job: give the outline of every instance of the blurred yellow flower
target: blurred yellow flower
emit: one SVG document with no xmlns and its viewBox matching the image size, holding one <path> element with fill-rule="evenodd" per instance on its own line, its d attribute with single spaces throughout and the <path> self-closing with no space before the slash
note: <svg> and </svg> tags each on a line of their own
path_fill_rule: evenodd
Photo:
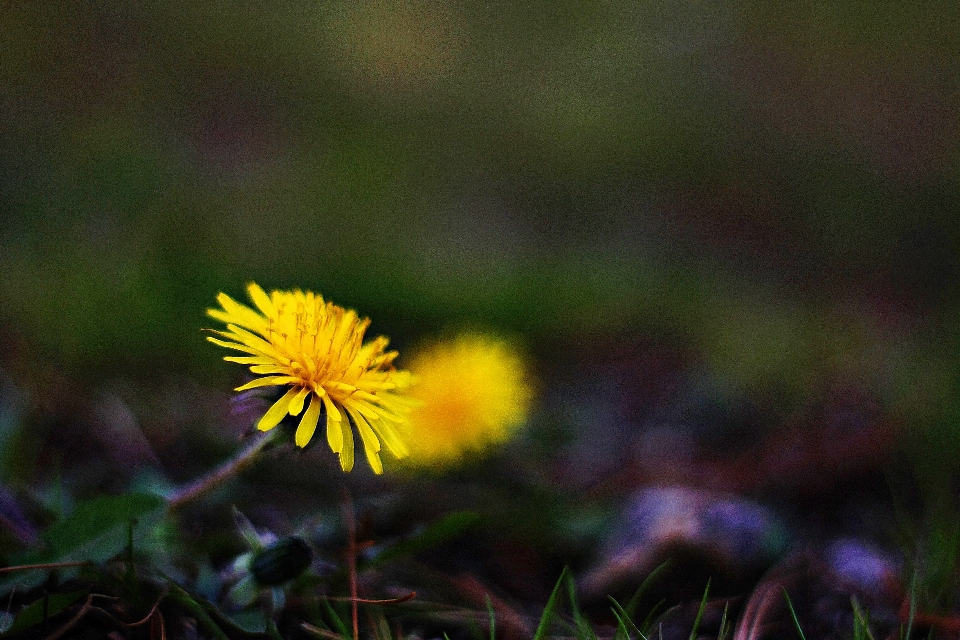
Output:
<svg viewBox="0 0 960 640">
<path fill-rule="evenodd" d="M 401 391 L 409 385 L 410 374 L 392 367 L 397 351 L 385 351 L 389 339 L 381 336 L 364 344 L 363 336 L 371 320 L 359 319 L 355 311 L 342 308 L 311 292 L 273 290 L 268 296 L 256 283 L 250 283 L 248 292 L 257 310 L 238 303 L 222 292 L 216 297 L 223 309 L 208 309 L 208 315 L 227 324 L 227 331 L 211 331 L 222 338 L 207 337 L 213 343 L 248 354 L 244 356 L 227 356 L 225 360 L 250 366 L 251 373 L 263 376 L 235 389 L 239 391 L 266 386 L 289 387 L 283 396 L 270 407 L 256 425 L 261 432 L 273 429 L 288 415 L 302 415 L 295 436 L 296 445 L 303 448 L 312 439 L 321 417 L 325 413 L 326 438 L 331 450 L 338 454 L 342 469 L 350 472 L 354 463 L 353 426 L 358 430 L 370 466 L 378 475 L 383 469 L 379 453 L 382 442 L 397 459 L 406 456 L 408 451 L 398 432 L 413 404 Z"/>
<path fill-rule="evenodd" d="M 416 354 L 409 365 L 415 381 L 408 394 L 422 403 L 410 413 L 410 418 L 403 428 L 412 454 L 404 462 L 414 466 L 441 466 L 455 462 L 470 452 L 479 452 L 491 445 L 506 441 L 526 419 L 532 395 L 532 391 L 524 361 L 516 349 L 504 340 L 478 334 L 464 334 L 453 339 L 437 343 Z"/>
</svg>

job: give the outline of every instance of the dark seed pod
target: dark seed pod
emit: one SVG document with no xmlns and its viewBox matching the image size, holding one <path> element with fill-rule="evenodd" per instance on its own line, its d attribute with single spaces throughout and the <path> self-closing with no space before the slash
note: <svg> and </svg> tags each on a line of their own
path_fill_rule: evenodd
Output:
<svg viewBox="0 0 960 640">
<path fill-rule="evenodd" d="M 264 586 L 274 586 L 295 578 L 301 574 L 310 564 L 313 558 L 312 548 L 302 538 L 294 536 L 289 536 L 276 541 L 255 556 L 250 566 L 250 570 L 257 582 Z"/>
</svg>

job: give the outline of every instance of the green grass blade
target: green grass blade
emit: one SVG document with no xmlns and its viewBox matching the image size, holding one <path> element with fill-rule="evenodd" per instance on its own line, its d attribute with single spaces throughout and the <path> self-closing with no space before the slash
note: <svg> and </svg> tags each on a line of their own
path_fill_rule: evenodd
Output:
<svg viewBox="0 0 960 640">
<path fill-rule="evenodd" d="M 190 594 L 177 585 L 171 583 L 170 594 L 171 598 L 187 610 L 198 621 L 199 625 L 205 627 L 213 639 L 218 640 L 229 640 L 228 636 L 224 633 L 220 627 L 210 616 L 201 604 L 194 599 Z"/>
<path fill-rule="evenodd" d="M 636 590 L 624 608 L 624 610 L 630 619 L 636 618 L 636 609 L 641 599 L 660 576 L 671 564 L 670 560 L 666 560 L 651 571 Z"/>
<path fill-rule="evenodd" d="M 850 598 L 854 614 L 854 638 L 860 640 L 875 640 L 869 625 L 869 617 L 860 606 L 855 596 Z"/>
<path fill-rule="evenodd" d="M 563 585 L 569 569 L 565 566 L 549 598 L 534 636 L 532 640 L 544 640 L 548 631 L 549 624 L 555 614 L 558 603 L 558 598 L 561 586 Z"/>
<path fill-rule="evenodd" d="M 567 591 L 572 613 L 574 620 L 577 640 L 598 640 L 590 625 L 583 616 L 577 600 L 575 582 L 572 576 L 568 574 L 566 579 Z"/>
<path fill-rule="evenodd" d="M 489 634 L 490 640 L 496 640 L 496 621 L 495 614 L 490 597 L 487 594 L 485 597 L 488 614 L 489 626 Z"/>
<path fill-rule="evenodd" d="M 720 625 L 720 629 L 719 631 L 717 640 L 725 640 L 731 629 L 728 626 L 728 622 L 727 618 L 728 616 L 729 602 L 725 603 Z"/>
<path fill-rule="evenodd" d="M 344 637 L 349 637 L 351 632 L 346 625 L 327 598 L 320 598 L 320 600 L 323 604 L 327 614 L 337 633 Z"/>
<path fill-rule="evenodd" d="M 611 608 L 615 616 L 625 626 L 628 637 L 631 630 L 640 638 L 646 638 L 639 628 L 634 624 L 623 607 L 612 597 L 608 595 L 608 598 L 612 604 Z"/>
<path fill-rule="evenodd" d="M 803 632 L 797 616 L 788 593 L 784 587 L 783 591 L 787 604 L 799 635 L 802 640 L 806 640 L 805 636 Z"/>
<path fill-rule="evenodd" d="M 909 611 L 905 637 L 904 638 L 907 640 L 911 637 L 915 614 L 916 604 L 916 592 L 917 574 L 915 571 L 912 577 L 909 596 Z"/>
<path fill-rule="evenodd" d="M 631 640 L 630 637 L 629 631 L 622 617 L 617 611 L 612 609 L 613 614 L 617 620 L 617 627 L 614 633 L 613 640 Z"/>
<path fill-rule="evenodd" d="M 689 640 L 696 640 L 698 628 L 705 610 L 710 586 L 710 579 L 708 579 L 697 615 L 690 635 Z"/>
<path fill-rule="evenodd" d="M 655 604 L 648 613 L 640 627 L 646 635 L 650 636 L 650 627 L 661 609 L 666 603 L 666 599 L 662 599 Z"/>
</svg>

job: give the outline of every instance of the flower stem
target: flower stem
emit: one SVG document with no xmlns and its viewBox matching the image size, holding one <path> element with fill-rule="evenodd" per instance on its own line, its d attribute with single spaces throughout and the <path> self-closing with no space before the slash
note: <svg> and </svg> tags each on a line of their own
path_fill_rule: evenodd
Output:
<svg viewBox="0 0 960 640">
<path fill-rule="evenodd" d="M 239 452 L 235 456 L 208 473 L 174 490 L 168 497 L 168 503 L 169 509 L 173 510 L 195 499 L 220 485 L 226 481 L 253 462 L 259 452 L 274 439 L 274 431 L 264 434 L 258 435 L 253 442 Z"/>
<path fill-rule="evenodd" d="M 356 563 L 358 548 L 356 537 L 356 520 L 354 504 L 348 489 L 343 487 L 343 509 L 348 531 L 348 542 L 347 557 L 351 607 L 352 633 L 352 640 L 359 640 L 358 620 L 359 616 L 359 602 Z"/>
</svg>

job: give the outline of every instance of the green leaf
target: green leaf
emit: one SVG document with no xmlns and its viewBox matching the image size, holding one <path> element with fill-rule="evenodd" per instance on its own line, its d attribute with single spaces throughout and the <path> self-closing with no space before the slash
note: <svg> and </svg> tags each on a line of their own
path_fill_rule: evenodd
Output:
<svg viewBox="0 0 960 640">
<path fill-rule="evenodd" d="M 29 629 L 35 625 L 55 615 L 70 606 L 80 598 L 87 594 L 83 590 L 74 592 L 54 594 L 46 598 L 40 598 L 28 605 L 16 615 L 14 622 L 5 633 L 10 634 L 15 634 Z"/>
<path fill-rule="evenodd" d="M 247 517 L 234 506 L 233 511 L 235 522 L 239 531 L 246 541 L 251 550 L 255 553 L 259 553 L 263 551 L 265 546 L 262 541 L 260 535 Z"/>
<path fill-rule="evenodd" d="M 133 521 L 140 522 L 134 529 L 142 531 L 147 520 L 159 516 L 166 506 L 166 502 L 162 497 L 151 494 L 126 494 L 115 496 L 105 496 L 79 503 L 71 514 L 48 529 L 42 537 L 49 547 L 49 562 L 81 561 L 104 562 L 127 548 L 129 523 Z"/>
<path fill-rule="evenodd" d="M 247 607 L 255 601 L 259 594 L 259 590 L 253 576 L 246 575 L 229 589 L 226 597 L 227 602 L 238 607 L 243 608 Z"/>
<path fill-rule="evenodd" d="M 87 561 L 98 563 L 108 560 L 128 548 L 130 544 L 130 524 L 136 523 L 133 529 L 134 544 L 157 522 L 164 512 L 167 504 L 163 498 L 152 494 L 124 494 L 115 496 L 103 496 L 79 503 L 70 515 L 52 525 L 41 537 L 46 546 L 43 551 L 31 553 L 17 559 L 17 564 L 30 564 Z M 14 574 L 0 583 L 0 593 L 13 585 L 31 587 L 43 581 L 48 572 L 44 570 L 33 570 Z"/>
<path fill-rule="evenodd" d="M 247 632 L 256 633 L 264 633 L 267 626 L 267 619 L 263 611 L 259 609 L 253 609 L 244 611 L 235 612 L 228 614 L 230 619 L 238 626 Z"/>
</svg>

